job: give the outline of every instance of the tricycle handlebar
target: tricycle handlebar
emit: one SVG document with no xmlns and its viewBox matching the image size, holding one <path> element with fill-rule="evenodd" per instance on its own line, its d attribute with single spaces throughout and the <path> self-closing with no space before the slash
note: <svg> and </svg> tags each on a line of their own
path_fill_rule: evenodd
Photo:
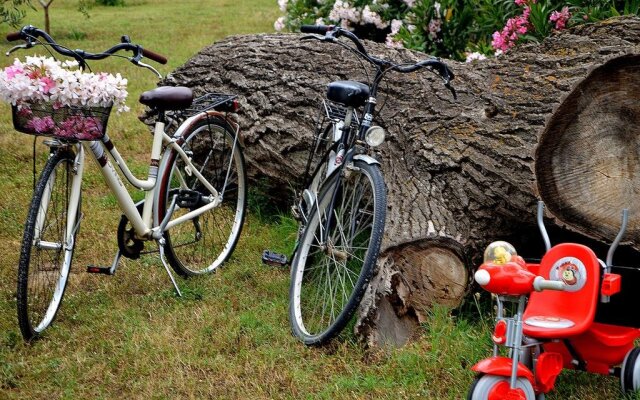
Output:
<svg viewBox="0 0 640 400">
<path fill-rule="evenodd" d="M 533 287 L 536 291 L 549 290 L 556 290 L 561 291 L 565 289 L 565 283 L 561 281 L 549 280 L 545 279 L 540 276 L 536 276 L 533 282 Z"/>
<path fill-rule="evenodd" d="M 474 275 L 475 281 L 486 290 L 492 293 L 500 295 L 520 296 L 529 294 L 534 291 L 551 290 L 565 290 L 565 285 L 562 281 L 548 280 L 529 271 L 523 265 L 513 262 L 509 262 L 505 264 L 500 264 L 486 263 L 481 265 Z"/>
</svg>

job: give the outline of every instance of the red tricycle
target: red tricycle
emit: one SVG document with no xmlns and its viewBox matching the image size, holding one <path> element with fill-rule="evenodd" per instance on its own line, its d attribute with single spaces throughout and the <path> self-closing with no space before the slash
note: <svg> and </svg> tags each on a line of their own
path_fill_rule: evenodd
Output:
<svg viewBox="0 0 640 400">
<path fill-rule="evenodd" d="M 484 262 L 474 275 L 475 281 L 497 298 L 497 316 L 492 338 L 494 344 L 492 356 L 477 363 L 471 368 L 478 374 L 469 391 L 468 400 L 542 400 L 554 387 L 556 379 L 563 369 L 575 369 L 602 374 L 619 376 L 623 392 L 633 392 L 640 389 L 640 348 L 633 343 L 640 337 L 640 325 L 600 322 L 596 317 L 596 309 L 611 301 L 611 296 L 619 295 L 624 288 L 622 284 L 624 274 L 612 267 L 613 255 L 625 232 L 628 219 L 627 210 L 623 211 L 621 230 L 610 247 L 605 261 L 600 260 L 589 247 L 574 243 L 564 243 L 551 247 L 546 229 L 543 223 L 543 205 L 541 201 L 538 205 L 538 224 L 547 250 L 539 263 L 526 263 L 516 252 L 513 246 L 506 242 L 494 242 L 486 248 Z M 509 308 L 506 303 L 515 303 Z"/>
</svg>

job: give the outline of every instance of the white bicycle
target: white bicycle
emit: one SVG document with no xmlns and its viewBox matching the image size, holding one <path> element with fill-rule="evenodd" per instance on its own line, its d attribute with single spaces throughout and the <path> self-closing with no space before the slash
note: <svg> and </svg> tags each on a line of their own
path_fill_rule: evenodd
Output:
<svg viewBox="0 0 640 400">
<path fill-rule="evenodd" d="M 135 259 L 145 252 L 144 243 L 156 241 L 160 259 L 170 278 L 177 294 L 181 294 L 169 266 L 182 277 L 213 272 L 230 257 L 239 239 L 245 214 L 247 187 L 245 165 L 239 139 L 239 126 L 230 115 L 239 108 L 235 96 L 210 93 L 194 99 L 191 89 L 184 87 L 160 87 L 141 94 L 140 99 L 156 116 L 149 172 L 146 181 L 134 176 L 103 128 L 100 137 L 89 140 L 52 135 L 44 142 L 49 148 L 50 154 L 36 185 L 26 221 L 19 264 L 17 294 L 18 321 L 24 340 L 33 340 L 52 323 L 61 304 L 69 276 L 77 236 L 82 218 L 81 207 L 81 188 L 86 152 L 95 158 L 108 185 L 123 212 L 117 232 L 118 250 L 110 267 L 88 267 L 88 272 L 114 275 L 122 256 Z M 92 53 L 69 49 L 58 44 L 45 32 L 32 26 L 27 26 L 6 36 L 9 41 L 22 40 L 23 44 L 14 47 L 8 52 L 43 45 L 75 60 L 83 67 L 87 60 L 98 60 L 114 55 L 126 58 L 134 64 L 151 70 L 160 76 L 157 70 L 141 61 L 143 57 L 165 64 L 166 58 L 130 42 L 129 37 L 123 36 L 122 42 L 101 53 Z M 135 204 L 113 165 L 106 156 L 108 151 L 124 176 L 133 186 L 146 192 L 143 201 Z M 14 125 L 20 130 L 20 117 L 14 105 Z M 170 126 L 177 127 L 171 136 L 166 131 Z M 132 52 L 132 56 L 117 55 L 123 51 Z M 104 128 L 109 113 L 107 108 Z M 23 129 L 27 133 L 37 133 Z"/>
</svg>

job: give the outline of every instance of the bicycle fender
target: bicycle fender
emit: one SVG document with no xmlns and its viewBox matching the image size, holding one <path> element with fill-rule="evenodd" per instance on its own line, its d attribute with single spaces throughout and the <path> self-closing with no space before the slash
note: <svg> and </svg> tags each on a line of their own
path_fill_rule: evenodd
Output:
<svg viewBox="0 0 640 400">
<path fill-rule="evenodd" d="M 358 154 L 353 157 L 353 160 L 359 160 L 364 162 L 370 165 L 380 165 L 380 162 L 373 158 L 373 157 L 363 154 Z"/>
<path fill-rule="evenodd" d="M 511 377 L 512 367 L 512 359 L 507 357 L 495 356 L 483 360 L 474 365 L 471 369 L 476 372 L 487 374 L 507 377 Z M 518 363 L 517 374 L 518 377 L 523 377 L 527 379 L 534 385 L 535 383 L 535 379 L 531 370 L 521 363 Z"/>
<path fill-rule="evenodd" d="M 229 117 L 227 114 L 211 110 L 212 111 L 202 112 L 192 116 L 183 122 L 173 136 L 174 138 L 179 139 L 184 137 L 186 133 L 190 132 L 194 125 L 202 120 L 213 119 L 217 119 L 222 121 L 229 125 L 238 137 L 238 142 L 243 149 L 245 147 L 243 137 L 240 133 L 239 124 Z"/>
</svg>

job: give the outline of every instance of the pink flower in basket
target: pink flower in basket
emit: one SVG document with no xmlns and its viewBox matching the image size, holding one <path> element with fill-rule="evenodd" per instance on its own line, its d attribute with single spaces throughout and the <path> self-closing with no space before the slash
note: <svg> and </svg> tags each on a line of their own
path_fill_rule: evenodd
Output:
<svg viewBox="0 0 640 400">
<path fill-rule="evenodd" d="M 127 80 L 122 78 L 119 74 L 97 73 L 85 73 L 78 69 L 77 63 L 69 62 L 62 63 L 52 58 L 40 57 L 26 57 L 25 63 L 16 59 L 12 65 L 0 71 L 0 100 L 4 100 L 16 105 L 22 103 L 55 103 L 54 109 L 73 106 L 88 107 L 107 107 L 116 106 L 117 112 L 128 111 L 126 104 L 127 90 L 126 91 Z"/>
<path fill-rule="evenodd" d="M 22 118 L 30 118 L 33 114 L 31 108 L 27 106 L 23 105 L 19 105 L 18 108 L 18 116 Z"/>
<path fill-rule="evenodd" d="M 32 119 L 27 122 L 26 127 L 29 129 L 33 130 L 37 133 L 42 134 L 46 134 L 51 133 L 55 126 L 55 122 L 51 116 L 47 116 L 42 118 L 37 117 L 33 117 Z"/>
<path fill-rule="evenodd" d="M 51 94 L 56 87 L 56 82 L 52 79 L 48 77 L 42 77 L 39 82 L 41 89 L 44 94 Z"/>
<path fill-rule="evenodd" d="M 17 75 L 23 74 L 25 72 L 24 71 L 21 67 L 15 66 L 10 66 L 5 69 L 5 72 L 7 76 L 7 78 L 12 79 Z"/>
<path fill-rule="evenodd" d="M 56 136 L 79 139 L 77 140 L 93 140 L 102 136 L 103 127 L 99 118 L 95 117 L 88 117 L 79 115 L 77 116 L 72 116 L 61 122 L 55 132 Z"/>
</svg>

